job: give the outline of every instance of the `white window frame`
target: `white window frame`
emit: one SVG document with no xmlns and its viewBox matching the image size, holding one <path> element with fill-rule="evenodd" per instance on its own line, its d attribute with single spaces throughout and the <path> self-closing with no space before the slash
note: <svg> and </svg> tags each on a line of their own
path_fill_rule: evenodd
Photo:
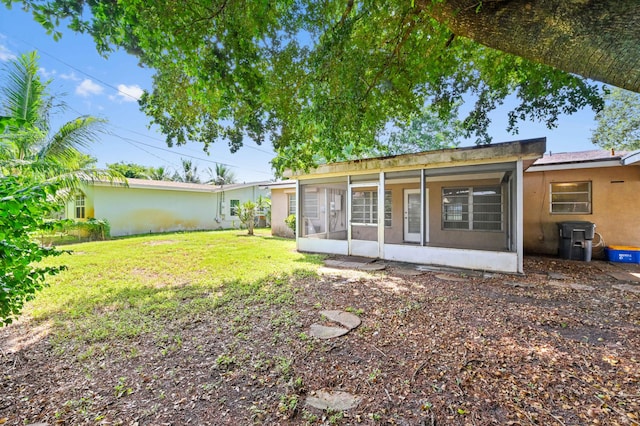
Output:
<svg viewBox="0 0 640 426">
<path fill-rule="evenodd" d="M 238 217 L 239 210 L 240 206 L 240 200 L 236 199 L 233 199 L 229 201 L 229 210 L 230 216 L 234 217 Z"/>
<path fill-rule="evenodd" d="M 502 232 L 504 229 L 504 202 L 503 185 L 481 185 L 477 186 L 472 186 L 442 187 L 442 229 L 446 231 L 464 231 L 487 232 Z M 474 194 L 484 189 L 487 190 L 497 190 L 495 195 L 500 195 L 500 203 L 480 203 L 482 195 Z M 475 218 L 486 213 L 500 215 L 500 221 L 485 221 Z M 480 212 L 476 210 L 481 205 L 492 205 L 499 206 L 499 212 Z M 454 190 L 467 190 L 466 198 L 460 195 L 451 195 L 444 192 Z M 476 227 L 480 224 L 499 224 L 499 229 L 484 229 Z M 445 204 L 446 196 L 460 198 L 461 203 L 455 203 Z M 448 227 L 447 224 L 466 224 L 464 228 L 456 227 Z M 459 219 L 446 217 L 453 215 L 459 216 Z M 467 212 L 464 211 L 464 206 L 467 206 Z"/>
<path fill-rule="evenodd" d="M 351 221 L 351 225 L 362 226 L 366 226 L 377 225 L 378 221 L 378 214 L 377 210 L 378 200 L 377 198 L 378 190 L 352 190 Z M 356 215 L 361 216 L 357 219 L 353 219 Z M 356 209 L 361 209 L 362 211 L 356 213 Z"/>
<path fill-rule="evenodd" d="M 392 190 L 385 190 L 384 199 L 384 213 L 385 211 L 384 220 L 384 225 L 387 229 L 392 227 L 393 219 Z"/>
<path fill-rule="evenodd" d="M 291 194 L 287 194 L 288 208 L 288 215 L 296 214 L 296 194 L 294 193 L 289 193 Z"/>
<path fill-rule="evenodd" d="M 85 219 L 86 217 L 86 198 L 84 194 L 82 193 L 78 193 L 75 197 L 74 212 L 76 220 L 77 219 Z M 78 214 L 80 210 L 81 214 Z"/>
<path fill-rule="evenodd" d="M 549 213 L 555 215 L 579 215 L 592 214 L 592 181 L 569 181 L 567 182 L 551 182 L 549 188 Z M 561 195 L 587 195 L 587 201 L 582 200 L 566 201 L 554 201 L 554 195 Z M 557 187 L 576 185 L 580 185 L 583 184 L 587 184 L 587 191 L 554 191 L 554 185 Z M 573 205 L 573 211 L 554 211 L 554 206 L 570 206 Z M 587 209 L 579 209 L 579 207 L 586 205 Z"/>
</svg>

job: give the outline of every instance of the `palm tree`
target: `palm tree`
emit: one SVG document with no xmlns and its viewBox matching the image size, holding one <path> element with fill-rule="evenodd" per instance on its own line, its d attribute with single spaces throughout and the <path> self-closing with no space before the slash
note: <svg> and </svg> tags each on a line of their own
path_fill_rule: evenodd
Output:
<svg viewBox="0 0 640 426">
<path fill-rule="evenodd" d="M 55 179 L 63 182 L 63 186 L 74 187 L 82 180 L 107 179 L 111 181 L 120 177 L 112 173 L 100 171 L 92 167 L 94 163 L 81 150 L 97 140 L 98 133 L 102 131 L 105 120 L 90 116 L 82 116 L 71 120 L 55 131 L 50 126 L 50 116 L 55 108 L 64 108 L 64 104 L 54 104 L 54 98 L 47 91 L 50 81 L 43 82 L 38 74 L 38 56 L 34 51 L 8 62 L 5 68 L 6 83 L 0 90 L 2 101 L 0 105 L 5 125 L 0 137 L 0 160 L 15 164 L 29 164 L 32 172 L 37 174 L 39 179 Z"/>
<path fill-rule="evenodd" d="M 163 166 L 156 167 L 158 168 L 151 167 L 147 176 L 149 180 L 168 181 L 172 180 L 172 177 L 168 169 Z"/>
<path fill-rule="evenodd" d="M 173 180 L 182 182 L 191 183 L 201 183 L 201 182 L 198 176 L 197 167 L 191 160 L 181 159 L 183 169 L 181 174 L 177 172 L 174 173 Z"/>
<path fill-rule="evenodd" d="M 226 166 L 222 164 L 216 163 L 215 170 L 213 170 L 210 166 L 207 170 L 211 180 L 207 181 L 208 184 L 221 185 L 231 184 L 236 182 L 236 178 L 234 173 Z"/>
</svg>

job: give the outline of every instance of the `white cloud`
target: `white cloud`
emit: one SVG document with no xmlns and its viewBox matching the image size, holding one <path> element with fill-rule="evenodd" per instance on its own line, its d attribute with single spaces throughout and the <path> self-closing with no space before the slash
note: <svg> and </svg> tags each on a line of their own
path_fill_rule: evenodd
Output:
<svg viewBox="0 0 640 426">
<path fill-rule="evenodd" d="M 72 72 L 69 74 L 64 73 L 60 74 L 60 78 L 65 79 L 63 80 L 80 81 L 80 77 L 76 76 L 74 72 Z"/>
<path fill-rule="evenodd" d="M 132 85 L 128 86 L 120 83 L 117 87 L 118 91 L 117 95 L 120 101 L 127 102 L 135 102 L 140 99 L 143 93 L 143 89 L 137 85 Z"/>
<path fill-rule="evenodd" d="M 40 67 L 39 69 L 39 73 L 46 79 L 49 79 L 56 75 L 56 70 L 47 71 L 44 67 Z"/>
<path fill-rule="evenodd" d="M 12 60 L 16 58 L 16 55 L 11 52 L 5 45 L 1 44 L 0 45 L 0 61 L 4 62 Z M 4 38 L 3 36 L 0 40 Z"/>
<path fill-rule="evenodd" d="M 104 91 L 103 87 L 95 83 L 89 79 L 84 79 L 76 88 L 75 93 L 79 95 L 84 97 L 88 97 L 92 95 L 96 95 L 100 94 Z"/>
</svg>

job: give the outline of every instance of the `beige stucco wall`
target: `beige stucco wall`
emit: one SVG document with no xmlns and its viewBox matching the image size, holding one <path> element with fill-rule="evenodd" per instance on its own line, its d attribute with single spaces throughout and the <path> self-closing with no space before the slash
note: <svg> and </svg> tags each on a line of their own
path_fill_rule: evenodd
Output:
<svg viewBox="0 0 640 426">
<path fill-rule="evenodd" d="M 271 223 L 272 235 L 291 238 L 294 236 L 293 232 L 284 222 L 289 213 L 288 212 L 288 200 L 289 194 L 295 194 L 295 188 L 271 188 L 271 203 L 272 207 L 271 216 Z"/>
<path fill-rule="evenodd" d="M 640 166 L 621 166 L 617 167 L 590 168 L 555 171 L 526 172 L 524 178 L 524 248 L 526 253 L 557 254 L 559 237 L 557 223 L 563 221 L 588 221 L 596 224 L 596 232 L 601 235 L 607 245 L 619 245 L 640 246 Z M 549 200 L 550 182 L 575 182 L 578 181 L 592 181 L 592 214 L 551 214 Z M 593 257 L 603 256 L 602 250 L 594 249 Z"/>
</svg>

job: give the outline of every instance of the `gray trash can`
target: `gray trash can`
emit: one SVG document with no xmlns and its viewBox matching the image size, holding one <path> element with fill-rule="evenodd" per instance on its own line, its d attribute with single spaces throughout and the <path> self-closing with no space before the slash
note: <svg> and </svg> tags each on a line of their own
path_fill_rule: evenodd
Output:
<svg viewBox="0 0 640 426">
<path fill-rule="evenodd" d="M 575 260 L 591 261 L 592 251 L 592 241 L 594 237 L 596 224 L 586 221 L 567 221 L 558 223 L 559 235 L 559 256 L 564 259 Z"/>
</svg>

